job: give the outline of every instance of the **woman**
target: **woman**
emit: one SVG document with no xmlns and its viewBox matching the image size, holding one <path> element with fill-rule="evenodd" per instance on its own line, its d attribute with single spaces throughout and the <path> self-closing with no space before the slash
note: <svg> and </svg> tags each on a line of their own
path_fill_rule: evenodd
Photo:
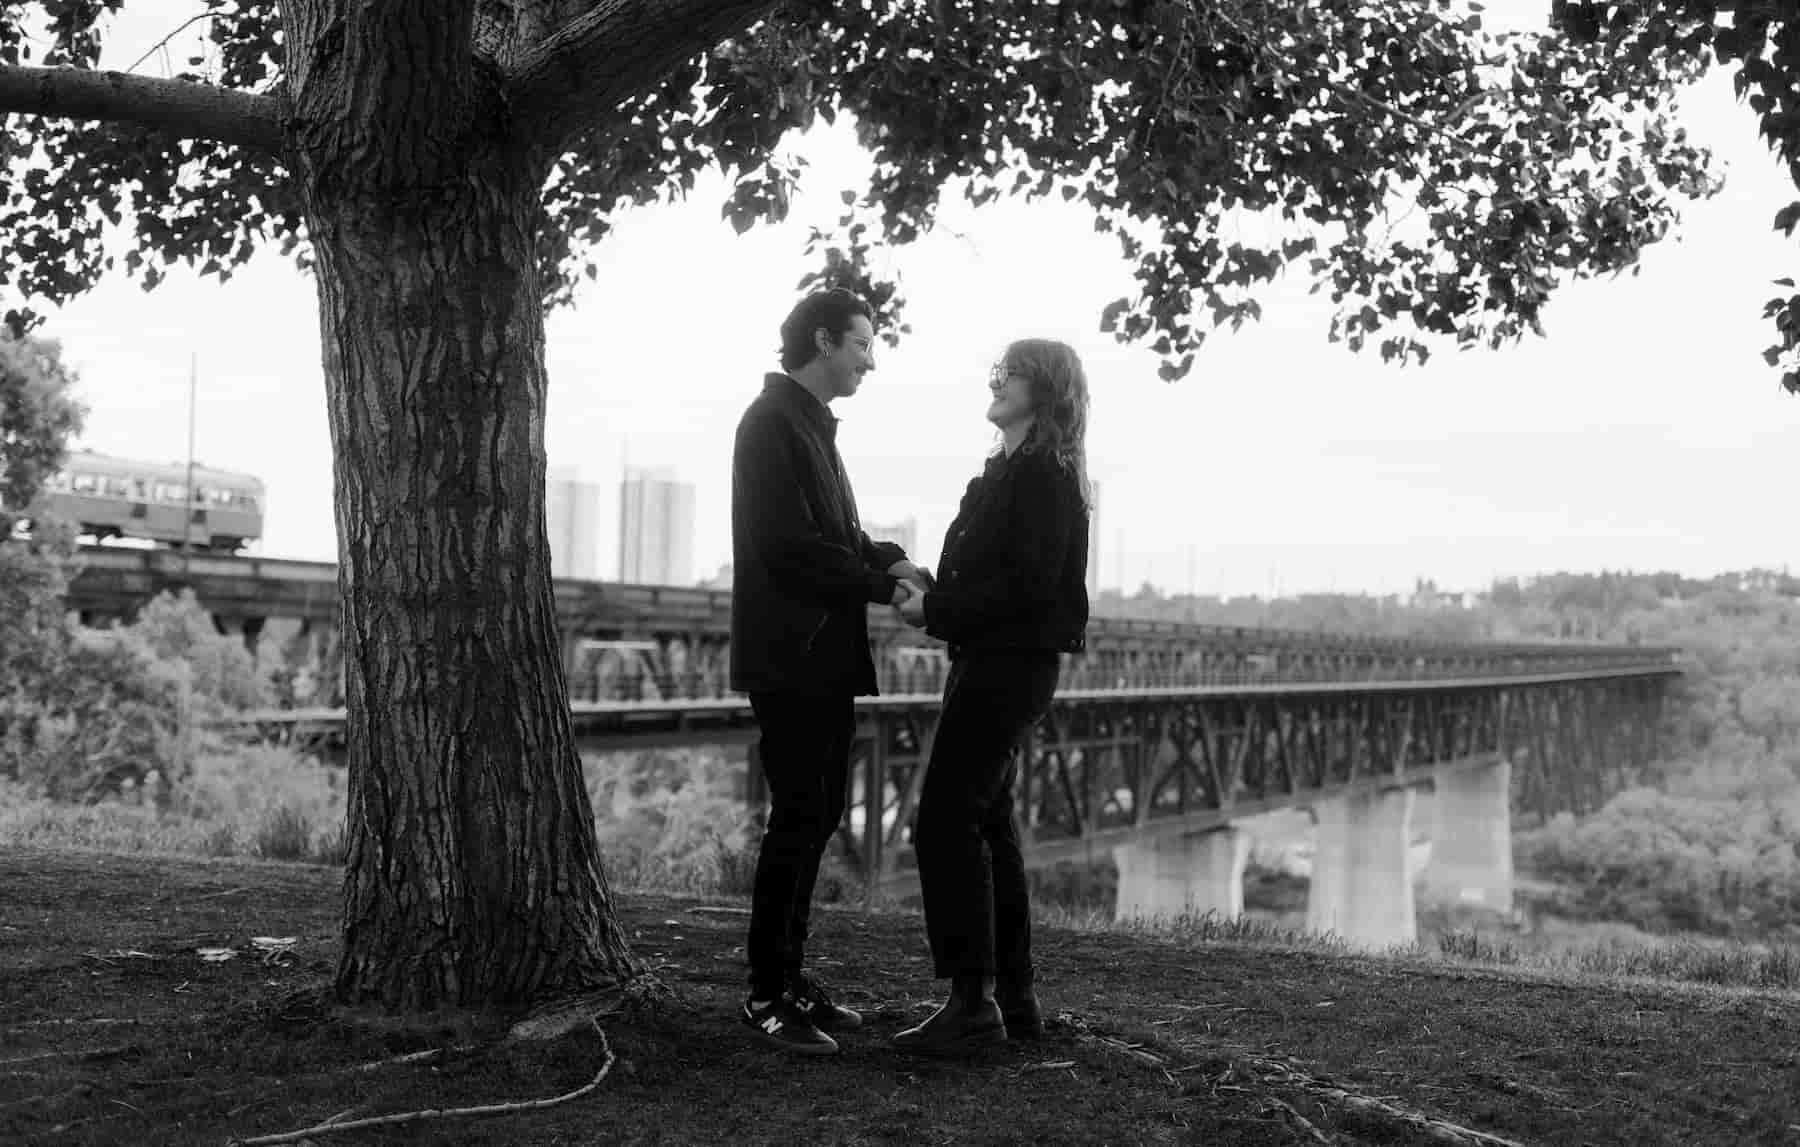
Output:
<svg viewBox="0 0 1800 1147">
<path fill-rule="evenodd" d="M 949 999 L 926 1023 L 898 1034 L 894 1046 L 913 1053 L 946 1054 L 1043 1032 L 1033 986 L 1028 888 L 1014 816 L 1015 746 L 1048 708 L 1057 681 L 1060 653 L 1081 651 L 1089 607 L 1085 590 L 1090 506 L 1084 443 L 1089 391 L 1079 358 L 1068 345 L 1047 339 L 1013 342 L 991 373 L 988 418 L 1000 431 L 1001 447 L 969 486 L 947 535 L 935 584 L 897 607 L 905 620 L 948 643 L 951 666 L 915 824 L 914 839 L 935 975 L 951 980 Z"/>
</svg>

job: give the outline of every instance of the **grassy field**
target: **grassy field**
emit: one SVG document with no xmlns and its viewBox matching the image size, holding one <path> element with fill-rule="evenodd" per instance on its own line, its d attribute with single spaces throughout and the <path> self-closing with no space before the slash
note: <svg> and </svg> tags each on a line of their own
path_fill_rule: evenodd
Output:
<svg viewBox="0 0 1800 1147">
<path fill-rule="evenodd" d="M 340 1012 L 319 1002 L 335 960 L 338 873 L 316 865 L 0 847 L 0 1143 L 222 1144 L 367 1118 L 453 1108 L 512 1107 L 494 1114 L 465 1114 L 308 1136 L 313 1143 L 550 1144 L 1161 1144 L 1743 1144 L 1800 1142 L 1800 996 L 1791 990 L 1697 984 L 1555 967 L 1493 966 L 1471 951 L 1366 958 L 1209 921 L 1144 932 L 1050 924 L 1040 931 L 1044 1002 L 1054 1017 L 1048 1039 L 966 1062 L 919 1062 L 893 1054 L 886 1042 L 935 1003 L 920 922 L 913 913 L 822 910 L 815 946 L 821 971 L 870 1021 L 833 1060 L 799 1063 L 756 1047 L 729 1019 L 740 995 L 744 906 L 736 901 L 624 893 L 618 906 L 637 949 L 674 993 L 674 1001 L 545 1042 L 505 1041 L 506 1017 L 447 1016 L 406 1023 Z M 597 1086 L 561 1106 L 516 1106 L 586 1088 L 607 1067 Z"/>
</svg>

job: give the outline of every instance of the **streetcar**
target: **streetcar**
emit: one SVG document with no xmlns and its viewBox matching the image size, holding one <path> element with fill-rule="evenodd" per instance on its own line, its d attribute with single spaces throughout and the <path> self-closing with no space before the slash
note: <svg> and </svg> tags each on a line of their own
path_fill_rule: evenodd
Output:
<svg viewBox="0 0 1800 1147">
<path fill-rule="evenodd" d="M 102 541 L 115 538 L 136 539 L 162 545 L 234 554 L 262 535 L 264 484 L 255 476 L 196 465 L 191 468 L 193 491 L 188 490 L 190 467 L 184 463 L 156 463 L 137 461 L 86 451 L 70 452 L 62 470 L 48 479 L 25 515 L 51 515 L 74 524 L 80 534 Z"/>
</svg>

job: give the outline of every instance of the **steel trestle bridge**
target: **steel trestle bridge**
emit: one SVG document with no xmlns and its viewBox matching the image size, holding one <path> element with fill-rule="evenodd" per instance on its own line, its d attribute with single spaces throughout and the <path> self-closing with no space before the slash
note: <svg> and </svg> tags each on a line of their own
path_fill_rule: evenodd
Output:
<svg viewBox="0 0 1800 1147">
<path fill-rule="evenodd" d="M 1683 669 L 1675 649 L 1627 645 L 1508 642 L 1462 643 L 1097 617 L 1089 627 L 1087 652 L 1067 657 L 1052 708 L 1022 748 L 1019 813 L 1032 865 L 1097 857 L 1111 849 L 1193 837 L 1253 814 L 1438 783 L 1455 774 L 1505 761 L 1512 809 L 1528 820 L 1592 811 L 1658 754 L 1665 696 Z M 558 579 L 554 587 L 577 743 L 590 752 L 705 743 L 757 747 L 748 699 L 727 692 L 729 592 Z M 125 616 L 161 589 L 190 588 L 225 632 L 241 633 L 254 648 L 276 640 L 288 657 L 310 658 L 326 681 L 341 670 L 337 570 L 329 563 L 87 547 L 68 600 L 90 622 Z M 943 646 L 872 607 L 871 634 L 883 696 L 858 700 L 851 815 L 841 837 L 842 855 L 873 891 L 904 882 L 910 866 L 909 834 L 937 717 L 946 664 Z M 346 715 L 328 707 L 241 715 L 233 722 L 241 732 L 291 742 L 334 757 L 342 753 Z M 760 769 L 750 767 L 745 792 L 753 810 L 761 807 Z"/>
</svg>

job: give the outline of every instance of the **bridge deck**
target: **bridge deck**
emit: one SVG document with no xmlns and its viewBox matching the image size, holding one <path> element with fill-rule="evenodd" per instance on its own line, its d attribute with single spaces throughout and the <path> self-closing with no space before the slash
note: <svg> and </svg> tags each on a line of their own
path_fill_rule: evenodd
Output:
<svg viewBox="0 0 1800 1147">
<path fill-rule="evenodd" d="M 1063 703 L 1295 697 L 1363 695 L 1422 694 L 1676 676 L 1683 672 L 1678 665 L 1662 664 L 1556 673 L 1527 673 L 1464 678 L 1338 680 L 1301 682 L 1213 684 L 1057 690 L 1054 701 Z M 650 716 L 692 717 L 749 714 L 751 706 L 747 696 L 731 695 L 713 698 L 571 701 L 570 708 L 573 717 Z M 318 729 L 344 721 L 347 712 L 339 707 L 250 711 L 219 720 L 221 727 L 300 725 Z M 940 693 L 900 693 L 855 698 L 856 708 L 871 711 L 933 707 L 942 701 Z"/>
</svg>

